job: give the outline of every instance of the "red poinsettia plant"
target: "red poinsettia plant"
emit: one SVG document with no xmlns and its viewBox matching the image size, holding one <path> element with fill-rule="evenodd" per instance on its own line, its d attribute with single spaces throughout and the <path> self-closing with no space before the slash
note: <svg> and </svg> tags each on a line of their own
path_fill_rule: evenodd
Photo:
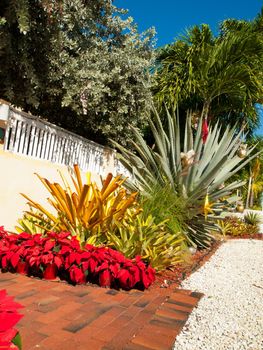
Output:
<svg viewBox="0 0 263 350">
<path fill-rule="evenodd" d="M 44 236 L 38 234 L 32 235 L 27 233 L 15 234 L 7 234 L 2 227 L 0 230 L 0 266 L 3 271 L 8 271 L 26 274 L 46 279 L 53 279 L 58 278 L 66 280 L 73 284 L 96 283 L 104 287 L 121 288 L 126 289 L 137 288 L 144 289 L 149 287 L 155 278 L 155 270 L 143 262 L 139 256 L 132 260 L 127 258 L 119 252 L 107 247 L 97 247 L 90 245 L 81 248 L 79 241 L 67 232 L 56 233 L 51 231 Z"/>
<path fill-rule="evenodd" d="M 0 290 L 0 349 L 11 350 L 17 349 L 21 350 L 21 341 L 20 336 L 18 332 L 14 327 L 17 323 L 23 316 L 16 311 L 23 306 L 18 303 L 14 302 L 13 297 L 8 296 L 5 290 Z"/>
</svg>

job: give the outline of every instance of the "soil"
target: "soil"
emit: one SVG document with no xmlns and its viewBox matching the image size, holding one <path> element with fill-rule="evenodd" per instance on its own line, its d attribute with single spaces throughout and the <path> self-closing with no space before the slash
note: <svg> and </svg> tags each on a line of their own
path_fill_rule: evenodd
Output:
<svg viewBox="0 0 263 350">
<path fill-rule="evenodd" d="M 150 286 L 150 290 L 159 289 L 161 288 L 166 289 L 171 289 L 178 288 L 183 280 L 189 276 L 198 269 L 212 256 L 222 243 L 224 241 L 215 241 L 213 245 L 207 249 L 199 250 L 193 254 L 190 260 L 187 264 L 179 264 L 172 269 L 168 269 L 157 273 L 154 283 Z"/>
</svg>

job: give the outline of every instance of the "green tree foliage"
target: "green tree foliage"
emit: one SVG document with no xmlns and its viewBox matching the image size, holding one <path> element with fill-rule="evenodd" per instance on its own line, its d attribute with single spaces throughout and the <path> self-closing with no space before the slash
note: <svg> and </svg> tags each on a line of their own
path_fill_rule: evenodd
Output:
<svg viewBox="0 0 263 350">
<path fill-rule="evenodd" d="M 195 26 L 189 30 L 185 36 L 161 49 L 158 54 L 155 72 L 155 79 L 153 90 L 156 99 L 161 106 L 164 102 L 169 106 L 175 107 L 178 103 L 181 110 L 186 110 L 190 108 L 195 111 L 197 116 L 210 117 L 213 122 L 219 119 L 233 126 L 238 122 L 240 126 L 246 121 L 248 130 L 252 130 L 258 123 L 258 116 L 255 104 L 261 102 L 263 92 L 262 75 L 263 43 L 260 28 L 263 22 L 263 17 L 261 13 L 253 22 L 242 22 L 233 20 L 226 21 L 222 24 L 219 36 L 215 37 L 208 25 Z"/>
<path fill-rule="evenodd" d="M 58 1 L 38 0 L 2 0 L 0 7 L 0 75 L 1 81 L 0 96 L 27 111 L 44 116 L 50 121 L 105 144 L 109 136 L 114 139 L 124 143 L 130 129 L 129 124 L 141 127 L 145 124 L 145 112 L 151 99 L 148 70 L 153 58 L 153 29 L 139 35 L 131 17 L 126 17 L 126 11 L 116 8 L 110 0 L 62 0 Z"/>
</svg>

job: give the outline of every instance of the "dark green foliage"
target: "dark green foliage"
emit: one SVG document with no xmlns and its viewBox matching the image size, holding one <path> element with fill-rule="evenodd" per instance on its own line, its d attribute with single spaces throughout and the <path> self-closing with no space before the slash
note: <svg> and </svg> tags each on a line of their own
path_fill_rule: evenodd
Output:
<svg viewBox="0 0 263 350">
<path fill-rule="evenodd" d="M 179 104 L 180 110 L 185 111 L 192 108 L 198 119 L 200 116 L 207 117 L 214 123 L 219 119 L 222 123 L 234 126 L 236 121 L 240 127 L 245 123 L 247 130 L 251 132 L 258 122 L 258 114 L 254 103 L 262 103 L 263 87 L 262 81 L 263 77 L 262 63 L 263 59 L 263 43 L 262 36 L 263 18 L 262 13 L 252 22 L 232 20 L 223 22 L 219 36 L 215 37 L 208 25 L 195 26 L 188 30 L 185 36 L 166 46 L 159 51 L 157 57 L 153 90 L 156 100 L 161 107 L 164 101 L 168 106 L 174 108 Z"/>
<path fill-rule="evenodd" d="M 0 97 L 5 99 L 27 111 L 46 117 L 49 121 L 102 143 L 107 143 L 109 136 L 124 143 L 130 130 L 127 120 L 132 124 L 141 127 L 145 124 L 145 112 L 151 99 L 149 84 L 148 68 L 153 56 L 153 31 L 149 30 L 143 34 L 139 34 L 131 18 L 124 19 L 125 12 L 116 8 L 110 0 L 75 1 L 63 0 L 53 2 L 42 0 L 2 0 L 0 6 Z"/>
</svg>

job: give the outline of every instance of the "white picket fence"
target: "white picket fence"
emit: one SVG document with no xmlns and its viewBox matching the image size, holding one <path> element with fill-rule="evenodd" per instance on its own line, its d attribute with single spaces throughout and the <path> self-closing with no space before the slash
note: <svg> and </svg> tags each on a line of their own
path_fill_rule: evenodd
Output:
<svg viewBox="0 0 263 350">
<path fill-rule="evenodd" d="M 129 175 L 127 171 L 116 157 L 116 151 L 98 144 L 36 117 L 9 107 L 9 113 L 3 150 L 37 159 L 46 160 L 61 165 L 72 166 L 77 163 L 82 170 L 104 175 L 110 171 L 114 173 Z"/>
</svg>

